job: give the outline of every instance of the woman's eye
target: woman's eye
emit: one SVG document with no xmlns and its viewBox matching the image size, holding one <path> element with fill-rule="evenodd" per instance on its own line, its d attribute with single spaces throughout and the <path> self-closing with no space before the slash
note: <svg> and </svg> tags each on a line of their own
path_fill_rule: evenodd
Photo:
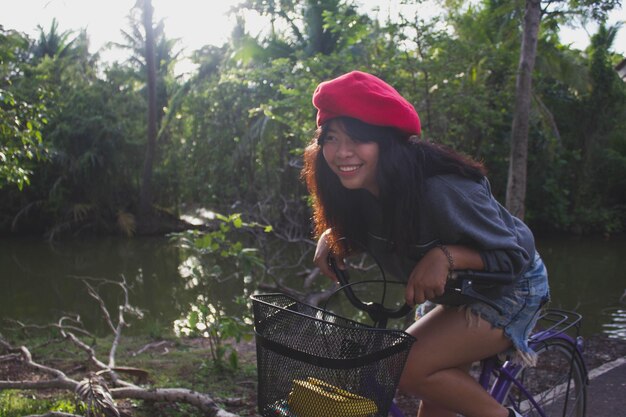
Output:
<svg viewBox="0 0 626 417">
<path fill-rule="evenodd" d="M 336 137 L 329 135 L 328 137 L 327 135 L 324 141 L 325 142 L 335 142 L 337 141 Z"/>
</svg>

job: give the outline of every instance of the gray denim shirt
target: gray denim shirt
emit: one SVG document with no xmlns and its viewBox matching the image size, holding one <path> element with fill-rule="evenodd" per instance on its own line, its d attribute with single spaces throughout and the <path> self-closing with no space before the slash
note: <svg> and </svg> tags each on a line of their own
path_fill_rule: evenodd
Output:
<svg viewBox="0 0 626 417">
<path fill-rule="evenodd" d="M 488 180 L 484 178 L 478 182 L 455 175 L 438 175 L 427 179 L 424 193 L 419 204 L 419 241 L 412 245 L 407 256 L 400 257 L 393 248 L 393 243 L 385 238 L 385 225 L 380 204 L 373 196 L 364 197 L 365 208 L 364 213 L 368 226 L 368 248 L 378 259 L 388 273 L 406 281 L 412 270 L 423 254 L 437 244 L 463 244 L 474 248 L 479 251 L 487 271 L 510 272 L 517 276 L 525 272 L 531 265 L 535 252 L 535 245 L 532 232 L 523 222 L 510 214 L 492 195 Z"/>
</svg>

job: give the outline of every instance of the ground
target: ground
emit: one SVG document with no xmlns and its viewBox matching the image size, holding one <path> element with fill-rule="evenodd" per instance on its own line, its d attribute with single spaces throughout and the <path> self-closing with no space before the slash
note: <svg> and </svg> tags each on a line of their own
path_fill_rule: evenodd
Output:
<svg viewBox="0 0 626 417">
<path fill-rule="evenodd" d="M 206 361 L 209 355 L 208 343 L 206 339 L 180 339 L 164 341 L 138 354 L 141 344 L 137 340 L 120 352 L 120 361 L 126 365 L 148 370 L 150 374 L 149 381 L 152 385 L 164 387 L 175 387 L 182 386 L 203 392 L 207 392 L 228 410 L 243 416 L 256 416 L 255 346 L 253 341 L 237 343 L 232 345 L 237 350 L 240 363 L 238 370 L 217 370 Z M 611 339 L 601 334 L 587 338 L 584 354 L 589 369 L 593 369 L 603 364 L 626 356 L 626 340 Z M 121 403 L 128 416 L 162 416 L 193 415 L 193 411 L 183 406 L 159 405 L 148 405 L 126 401 Z M 78 378 L 85 373 L 85 367 L 76 359 L 61 358 L 57 356 L 51 360 L 35 356 L 35 360 L 60 368 L 74 378 Z M 29 371 L 25 371 L 14 361 L 0 361 L 0 379 L 5 380 L 36 379 L 41 377 Z M 398 398 L 402 409 L 409 415 L 415 415 L 417 402 L 400 394 Z M 32 393 L 38 399 L 49 399 L 62 394 L 50 390 Z"/>
</svg>

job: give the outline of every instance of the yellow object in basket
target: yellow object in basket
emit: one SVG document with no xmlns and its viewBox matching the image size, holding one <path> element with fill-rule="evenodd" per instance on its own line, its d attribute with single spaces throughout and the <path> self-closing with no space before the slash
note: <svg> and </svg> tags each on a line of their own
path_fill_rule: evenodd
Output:
<svg viewBox="0 0 626 417">
<path fill-rule="evenodd" d="M 375 414 L 378 410 L 375 402 L 369 399 L 342 389 L 315 378 L 308 377 L 307 380 L 294 380 L 292 390 L 289 395 L 288 400 L 288 407 L 299 417 L 363 417 Z"/>
</svg>

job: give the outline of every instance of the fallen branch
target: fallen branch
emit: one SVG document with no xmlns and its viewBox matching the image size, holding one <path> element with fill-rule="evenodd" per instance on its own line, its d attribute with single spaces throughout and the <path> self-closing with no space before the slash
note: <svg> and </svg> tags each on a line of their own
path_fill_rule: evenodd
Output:
<svg viewBox="0 0 626 417">
<path fill-rule="evenodd" d="M 152 342 L 147 344 L 137 351 L 132 353 L 132 356 L 136 356 L 150 349 L 154 349 L 164 345 L 168 343 L 165 341 L 159 341 L 157 342 Z"/>
<path fill-rule="evenodd" d="M 215 417 L 239 417 L 222 409 L 216 404 L 214 400 L 204 394 L 190 390 L 181 388 L 165 388 L 148 390 L 140 388 L 115 388 L 110 390 L 114 398 L 138 399 L 142 400 L 162 402 L 182 402 L 193 405 L 206 412 L 208 416 Z"/>
<path fill-rule="evenodd" d="M 105 283 L 114 283 L 120 287 L 124 293 L 124 304 L 118 307 L 118 323 L 114 323 L 103 300 L 95 287 L 82 278 L 89 295 L 96 300 L 109 328 L 115 336 L 109 353 L 108 365 L 99 360 L 93 348 L 83 341 L 75 334 L 90 335 L 82 326 L 78 317 L 62 316 L 55 325 L 41 326 L 41 328 L 55 328 L 59 330 L 63 338 L 87 354 L 87 359 L 98 371 L 89 373 L 80 380 L 70 378 L 61 370 L 35 362 L 29 349 L 23 345 L 15 349 L 0 333 L 0 363 L 16 362 L 48 377 L 48 379 L 26 380 L 0 380 L 0 391 L 7 389 L 37 390 L 50 389 L 73 391 L 89 408 L 96 409 L 108 408 L 111 413 L 106 415 L 120 415 L 112 399 L 130 399 L 174 403 L 180 402 L 192 405 L 203 411 L 207 417 L 239 417 L 223 409 L 208 395 L 184 388 L 145 388 L 123 380 L 117 372 L 136 376 L 146 380 L 148 375 L 146 371 L 136 368 L 115 366 L 115 354 L 121 337 L 121 333 L 126 324 L 124 313 L 137 311 L 129 303 L 127 286 L 123 277 L 121 282 L 105 281 Z M 70 413 L 49 412 L 45 414 L 31 417 L 78 417 Z M 18 330 L 27 326 L 14 320 L 12 324 L 18 324 Z M 109 388 L 105 378 L 110 378 L 111 389 Z M 140 352 L 148 348 L 148 344 Z"/>
</svg>

